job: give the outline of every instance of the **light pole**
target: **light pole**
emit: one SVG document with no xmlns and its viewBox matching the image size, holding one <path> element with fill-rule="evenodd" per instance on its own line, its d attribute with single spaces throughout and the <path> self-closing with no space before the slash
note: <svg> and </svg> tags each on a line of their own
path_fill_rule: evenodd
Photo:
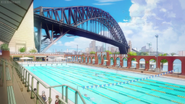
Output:
<svg viewBox="0 0 185 104">
<path fill-rule="evenodd" d="M 150 56 L 150 51 L 151 43 L 147 43 L 149 47 L 149 54 Z"/>
<path fill-rule="evenodd" d="M 77 46 L 77 55 L 78 53 L 78 44 Z"/>
<path fill-rule="evenodd" d="M 156 68 L 158 68 L 158 35 L 155 35 L 156 39 L 156 49 L 157 53 L 156 51 L 157 54 L 156 55 L 157 59 Z"/>
</svg>

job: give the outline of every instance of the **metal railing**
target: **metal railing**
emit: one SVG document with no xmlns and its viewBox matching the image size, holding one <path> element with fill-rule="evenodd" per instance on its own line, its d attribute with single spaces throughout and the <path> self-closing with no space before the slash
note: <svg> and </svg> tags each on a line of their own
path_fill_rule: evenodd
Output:
<svg viewBox="0 0 185 104">
<path fill-rule="evenodd" d="M 31 98 L 35 98 L 36 95 L 36 104 L 40 103 L 39 102 L 39 100 L 42 104 L 46 104 L 45 103 L 41 97 L 40 98 L 38 91 L 39 93 L 39 84 L 43 85 L 46 89 L 49 89 L 49 104 L 51 104 L 51 88 L 60 87 L 62 87 L 62 100 L 60 97 L 59 100 L 60 104 L 67 104 L 68 102 L 68 88 L 69 88 L 75 91 L 75 102 L 73 103 L 78 104 L 78 96 L 79 94 L 81 101 L 84 103 L 82 104 L 86 104 L 86 103 L 83 98 L 80 92 L 76 89 L 68 85 L 64 84 L 63 85 L 49 86 L 45 83 L 39 78 L 33 74 L 28 70 L 23 67 L 23 66 L 19 64 L 15 61 L 10 61 L 13 63 L 11 64 L 6 61 L 2 59 L 1 60 L 1 61 L 11 66 L 12 68 L 12 82 L 13 80 L 13 69 L 14 67 L 16 71 L 23 84 L 25 84 L 25 87 L 27 87 L 27 90 L 28 92 L 31 91 Z M 37 91 L 35 94 L 33 86 L 34 80 L 34 78 L 37 82 Z M 66 97 L 65 95 L 65 101 L 64 98 L 64 87 L 66 88 L 65 93 Z M 31 77 L 31 86 L 30 83 L 30 75 Z M 5 65 L 4 63 L 3 66 Z"/>
<path fill-rule="evenodd" d="M 26 52 L 22 53 L 18 52 L 12 52 L 9 54 L 45 54 L 58 55 L 56 54 L 61 55 L 66 54 L 64 53 L 32 53 Z"/>
</svg>

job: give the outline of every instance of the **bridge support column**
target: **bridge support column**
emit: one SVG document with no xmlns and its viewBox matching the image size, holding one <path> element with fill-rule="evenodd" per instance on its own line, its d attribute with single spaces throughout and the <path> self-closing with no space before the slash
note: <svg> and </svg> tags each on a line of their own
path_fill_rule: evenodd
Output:
<svg viewBox="0 0 185 104">
<path fill-rule="evenodd" d="M 173 69 L 173 60 L 168 60 L 168 71 L 172 71 Z"/>
<path fill-rule="evenodd" d="M 89 63 L 89 57 L 87 57 L 87 63 Z"/>
<path fill-rule="evenodd" d="M 136 63 L 137 61 L 136 68 L 137 69 L 141 68 L 140 67 L 140 64 L 138 59 L 136 57 Z M 145 66 L 145 68 L 146 68 L 146 67 Z"/>
<path fill-rule="evenodd" d="M 127 60 L 127 68 L 130 68 L 131 66 L 131 61 L 132 57 L 130 55 Z"/>
<path fill-rule="evenodd" d="M 120 58 L 120 66 L 123 67 L 123 58 Z"/>
<path fill-rule="evenodd" d="M 150 61 L 149 60 L 145 60 L 145 70 L 149 70 L 150 66 L 149 68 L 150 64 Z"/>
<path fill-rule="evenodd" d="M 114 63 L 113 65 L 115 68 L 116 64 L 116 59 L 114 55 Z"/>
<path fill-rule="evenodd" d="M 182 66 L 181 70 L 181 74 L 184 75 L 185 75 L 185 58 L 183 61 L 182 59 L 181 66 Z"/>
<path fill-rule="evenodd" d="M 104 62 L 104 58 L 101 54 L 101 64 L 102 66 Z"/>
<path fill-rule="evenodd" d="M 36 47 L 39 53 L 40 51 L 41 53 L 41 42 L 42 30 L 42 22 L 38 23 L 38 28 L 37 26 L 38 32 L 38 42 L 36 46 Z"/>
</svg>

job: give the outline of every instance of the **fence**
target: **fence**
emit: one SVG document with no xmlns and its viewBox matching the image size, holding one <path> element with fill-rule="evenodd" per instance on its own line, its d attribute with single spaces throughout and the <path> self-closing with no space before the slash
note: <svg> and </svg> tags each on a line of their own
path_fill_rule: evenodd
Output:
<svg viewBox="0 0 185 104">
<path fill-rule="evenodd" d="M 17 73 L 23 84 L 25 84 L 25 87 L 27 87 L 27 90 L 28 92 L 31 91 L 31 98 L 35 98 L 36 96 L 36 104 L 40 103 L 45 104 L 45 103 L 41 97 L 40 98 L 39 91 L 39 84 L 41 84 L 44 88 L 49 89 L 49 96 L 48 100 L 49 104 L 51 104 L 52 99 L 51 98 L 51 88 L 62 87 L 62 98 L 59 98 L 59 104 L 68 104 L 68 92 L 69 88 L 73 90 L 75 93 L 75 102 L 73 103 L 78 104 L 78 96 L 79 94 L 81 101 L 84 103 L 82 104 L 86 104 L 86 103 L 82 97 L 79 91 L 76 89 L 68 85 L 64 84 L 62 85 L 50 86 L 45 83 L 39 78 L 33 74 L 28 70 L 23 67 L 23 66 L 19 64 L 15 61 L 10 61 L 13 63 L 11 64 L 6 61 L 2 59 L 1 60 L 3 67 L 6 64 L 10 65 L 12 68 L 12 82 L 13 80 L 13 70 L 14 68 Z M 35 92 L 33 86 L 34 80 L 36 80 L 37 84 L 36 82 L 37 92 Z M 30 76 L 31 78 L 31 85 L 30 82 Z M 64 91 L 65 93 L 65 100 L 64 97 Z M 64 90 L 65 87 L 65 92 Z M 3 76 L 4 78 L 4 75 Z"/>
</svg>

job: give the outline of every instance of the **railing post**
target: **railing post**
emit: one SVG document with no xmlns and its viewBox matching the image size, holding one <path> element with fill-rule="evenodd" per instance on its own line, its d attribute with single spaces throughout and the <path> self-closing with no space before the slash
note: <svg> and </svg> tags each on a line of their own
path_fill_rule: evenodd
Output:
<svg viewBox="0 0 185 104">
<path fill-rule="evenodd" d="M 62 98 L 64 101 L 64 94 L 63 91 L 64 93 L 64 88 L 63 87 L 65 86 L 62 86 Z"/>
<path fill-rule="evenodd" d="M 21 78 L 21 72 L 19 68 L 15 67 L 17 70 L 19 74 L 19 78 Z"/>
<path fill-rule="evenodd" d="M 39 93 L 39 81 L 37 81 L 37 89 L 36 100 L 36 104 L 40 103 L 39 102 L 39 97 L 38 99 Z"/>
<path fill-rule="evenodd" d="M 12 85 L 13 83 L 13 78 L 14 80 L 13 76 L 14 72 L 13 67 L 12 65 Z"/>
<path fill-rule="evenodd" d="M 4 75 L 6 75 L 6 73 L 4 69 L 5 69 L 5 62 L 2 61 L 2 65 L 3 75 L 2 79 L 3 77 L 3 86 L 4 84 Z"/>
<path fill-rule="evenodd" d="M 26 70 L 25 82 L 25 87 L 27 87 L 27 72 Z"/>
<path fill-rule="evenodd" d="M 29 86 L 30 78 L 30 72 L 28 75 L 28 81 L 27 92 L 31 91 L 30 90 L 29 88 L 30 84 Z"/>
<path fill-rule="evenodd" d="M 48 101 L 49 99 L 49 104 L 51 104 L 51 88 L 49 88 L 49 98 Z"/>
<path fill-rule="evenodd" d="M 22 74 L 21 73 L 22 76 L 21 81 L 23 81 L 22 83 L 24 83 L 24 70 L 21 68 L 22 72 L 21 70 Z"/>
<path fill-rule="evenodd" d="M 66 100 L 65 98 L 67 104 L 68 102 L 68 86 L 66 86 Z"/>
<path fill-rule="evenodd" d="M 31 99 L 35 98 L 34 97 L 33 94 L 33 89 L 34 77 L 32 75 L 31 86 Z"/>
<path fill-rule="evenodd" d="M 75 95 L 75 104 L 78 104 L 78 92 L 76 90 Z"/>
</svg>

